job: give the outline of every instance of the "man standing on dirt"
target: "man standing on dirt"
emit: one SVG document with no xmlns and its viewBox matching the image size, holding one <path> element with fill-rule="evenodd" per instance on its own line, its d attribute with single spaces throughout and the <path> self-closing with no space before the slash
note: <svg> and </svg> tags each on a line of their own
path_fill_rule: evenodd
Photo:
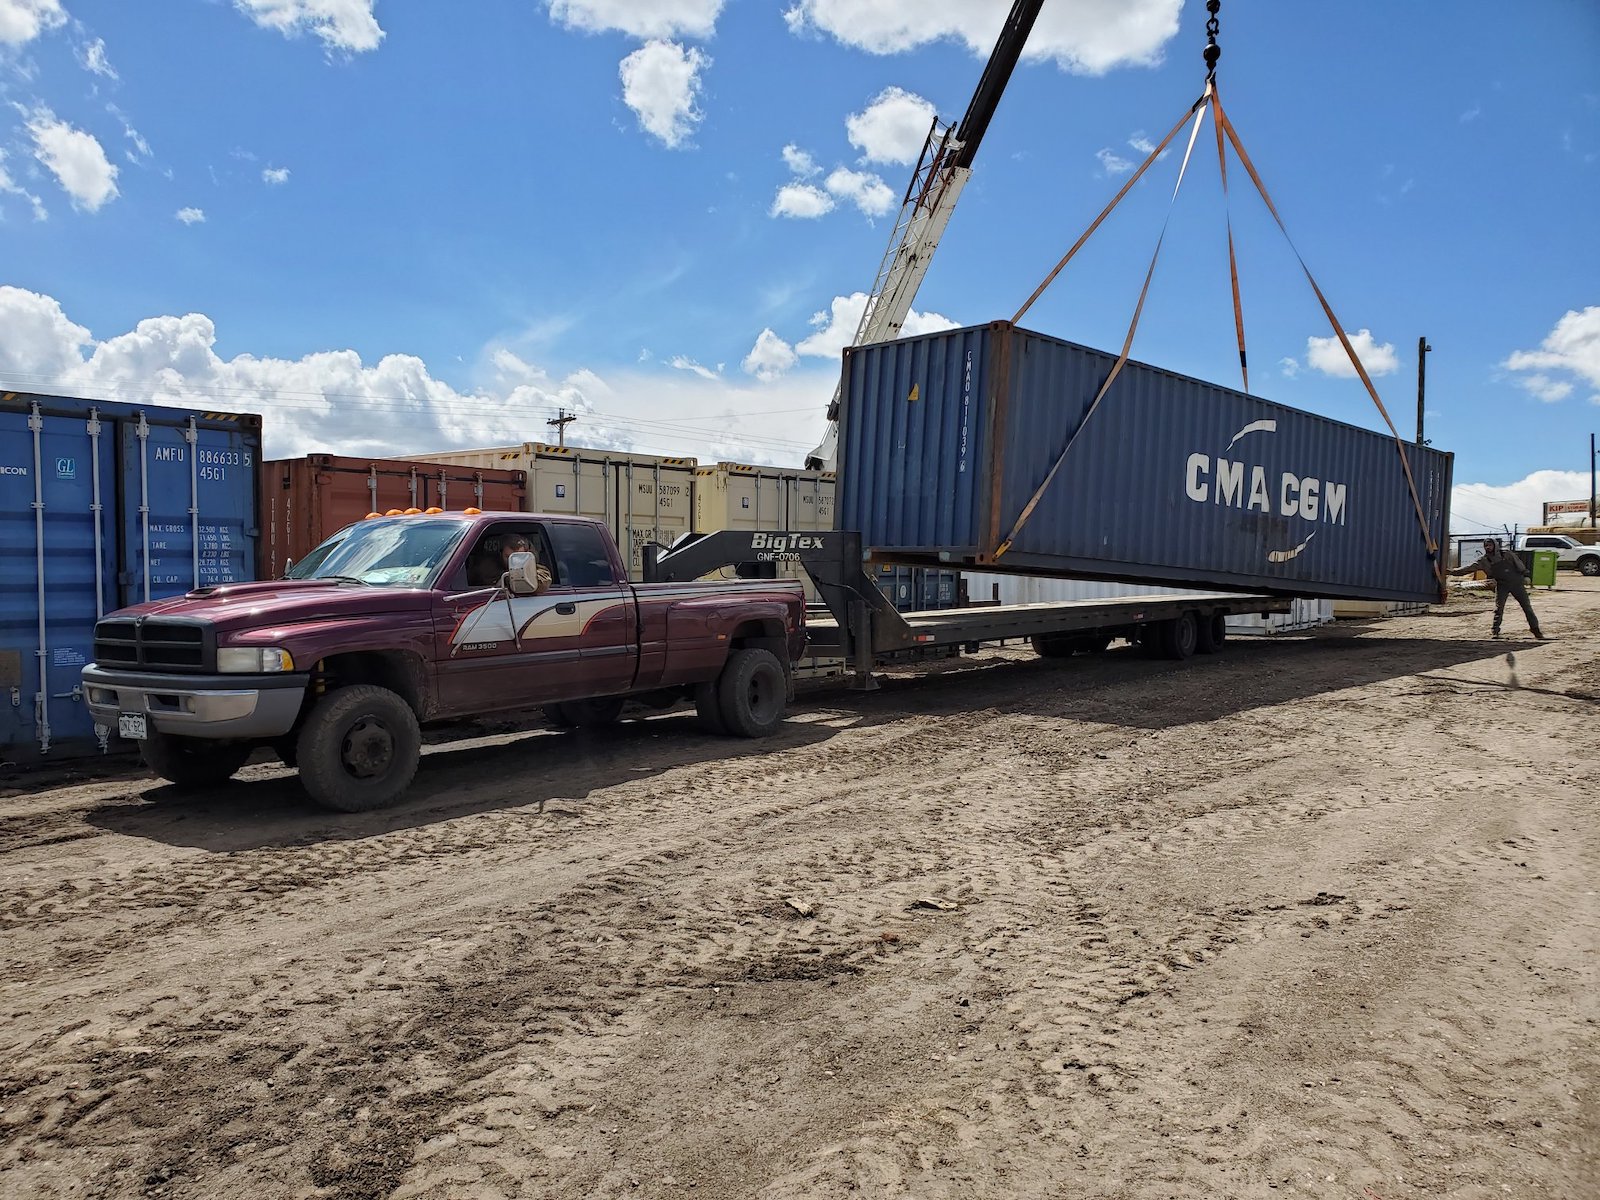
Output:
<svg viewBox="0 0 1600 1200">
<path fill-rule="evenodd" d="M 1481 571 L 1494 581 L 1496 594 L 1492 633 L 1493 638 L 1500 638 L 1504 611 L 1508 597 L 1515 597 L 1524 612 L 1530 629 L 1536 639 L 1546 641 L 1532 607 L 1524 582 L 1529 572 L 1522 559 L 1514 552 L 1502 548 L 1499 539 L 1491 538 L 1485 541 L 1483 554 L 1473 564 L 1446 571 L 1449 576 L 1462 576 Z"/>
</svg>

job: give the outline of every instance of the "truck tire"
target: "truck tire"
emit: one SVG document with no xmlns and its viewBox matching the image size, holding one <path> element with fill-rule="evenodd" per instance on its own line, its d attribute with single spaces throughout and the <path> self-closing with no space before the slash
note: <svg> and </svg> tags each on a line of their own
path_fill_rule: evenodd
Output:
<svg viewBox="0 0 1600 1200">
<path fill-rule="evenodd" d="M 726 735 L 729 731 L 722 718 L 720 700 L 716 682 L 698 684 L 693 691 L 697 714 L 697 722 L 704 732 L 719 735 Z"/>
<path fill-rule="evenodd" d="M 1577 563 L 1577 568 L 1584 576 L 1593 577 L 1600 575 L 1600 557 L 1592 555 L 1587 555 L 1580 558 Z"/>
<path fill-rule="evenodd" d="M 414 779 L 420 758 L 421 736 L 416 716 L 405 700 L 391 690 L 371 685 L 354 685 L 327 693 L 315 702 L 299 733 L 296 751 L 302 786 L 320 805 L 344 812 L 364 812 L 385 807 L 397 800 Z"/>
<path fill-rule="evenodd" d="M 764 649 L 747 648 L 732 652 L 717 682 L 717 692 L 723 724 L 729 734 L 750 738 L 770 736 L 782 725 L 787 699 L 788 682 L 784 667 L 772 652 Z"/>
<path fill-rule="evenodd" d="M 1157 642 L 1160 656 L 1172 660 L 1185 660 L 1195 652 L 1198 639 L 1198 623 L 1193 613 L 1184 613 L 1179 616 L 1160 623 Z"/>
<path fill-rule="evenodd" d="M 249 743 L 185 737 L 153 731 L 140 745 L 141 757 L 152 772 L 184 791 L 224 784 L 243 766 L 253 750 Z"/>
<path fill-rule="evenodd" d="M 1069 638 L 1061 633 L 1034 635 L 1031 639 L 1032 646 L 1036 654 L 1042 658 L 1052 659 L 1069 657 L 1074 652 Z"/>
<path fill-rule="evenodd" d="M 1217 613 L 1209 617 L 1197 617 L 1197 634 L 1195 652 L 1202 654 L 1216 654 L 1223 648 L 1227 631 L 1225 614 Z"/>
<path fill-rule="evenodd" d="M 600 697 L 574 701 L 564 702 L 547 707 L 546 712 L 556 723 L 565 727 L 582 729 L 599 727 L 612 724 L 619 720 L 624 704 L 623 697 Z"/>
</svg>

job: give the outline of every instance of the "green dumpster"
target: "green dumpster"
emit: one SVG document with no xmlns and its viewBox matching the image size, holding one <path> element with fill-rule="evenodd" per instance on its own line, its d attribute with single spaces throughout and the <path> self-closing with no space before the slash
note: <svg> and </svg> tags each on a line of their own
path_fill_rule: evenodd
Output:
<svg viewBox="0 0 1600 1200">
<path fill-rule="evenodd" d="M 1531 583 L 1536 587 L 1553 588 L 1556 583 L 1559 555 L 1556 550 L 1534 550 L 1532 554 Z"/>
</svg>

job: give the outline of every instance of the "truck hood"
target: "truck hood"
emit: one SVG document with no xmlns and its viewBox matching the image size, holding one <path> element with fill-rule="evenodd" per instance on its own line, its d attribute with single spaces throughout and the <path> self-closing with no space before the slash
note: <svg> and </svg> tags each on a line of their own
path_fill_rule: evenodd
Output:
<svg viewBox="0 0 1600 1200">
<path fill-rule="evenodd" d="M 232 584 L 136 605 L 112 614 L 118 617 L 141 616 L 206 620 L 223 632 L 324 621 L 358 618 L 430 607 L 432 593 L 423 590 L 309 580 Z"/>
</svg>

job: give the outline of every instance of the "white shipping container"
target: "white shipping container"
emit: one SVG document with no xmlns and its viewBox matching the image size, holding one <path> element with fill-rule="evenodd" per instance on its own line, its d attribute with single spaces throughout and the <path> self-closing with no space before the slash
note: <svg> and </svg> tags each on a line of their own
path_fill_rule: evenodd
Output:
<svg viewBox="0 0 1600 1200">
<path fill-rule="evenodd" d="M 990 601 L 997 589 L 1000 603 L 1004 605 L 1027 604 L 1146 595 L 1177 596 L 1199 594 L 1192 590 L 1095 580 L 1043 578 L 1024 576 L 965 572 L 971 601 Z M 1333 621 L 1333 605 L 1331 600 L 1294 600 L 1288 613 L 1234 615 L 1227 618 L 1229 635 L 1258 636 L 1304 631 Z"/>
<path fill-rule="evenodd" d="M 1227 628 L 1230 636 L 1269 636 L 1306 631 L 1330 623 L 1334 620 L 1333 601 L 1329 599 L 1294 599 L 1288 613 L 1274 613 L 1264 616 L 1258 613 L 1227 616 Z"/>
<path fill-rule="evenodd" d="M 511 468 L 527 473 L 526 506 L 529 512 L 570 513 L 603 521 L 628 559 L 630 578 L 642 578 L 643 546 L 652 541 L 667 545 L 694 528 L 694 479 L 697 460 L 529 442 L 511 446 L 406 456 L 410 458 L 461 466 Z"/>
</svg>

